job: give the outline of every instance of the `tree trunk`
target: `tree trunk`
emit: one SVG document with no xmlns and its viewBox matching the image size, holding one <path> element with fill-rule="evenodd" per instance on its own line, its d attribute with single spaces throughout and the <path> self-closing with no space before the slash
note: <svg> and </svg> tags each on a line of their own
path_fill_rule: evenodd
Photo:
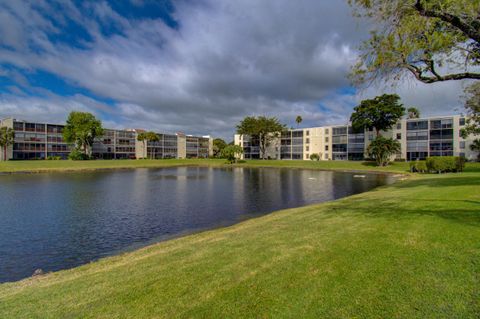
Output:
<svg viewBox="0 0 480 319">
<path fill-rule="evenodd" d="M 4 161 L 7 161 L 7 153 L 6 155 L 7 151 L 7 147 L 8 146 L 4 145 L 4 155 L 3 153 L 4 157 Z"/>
</svg>

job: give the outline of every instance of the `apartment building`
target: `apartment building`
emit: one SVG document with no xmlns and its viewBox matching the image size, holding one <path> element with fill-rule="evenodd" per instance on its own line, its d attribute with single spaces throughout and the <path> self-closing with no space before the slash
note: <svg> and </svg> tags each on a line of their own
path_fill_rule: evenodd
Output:
<svg viewBox="0 0 480 319">
<path fill-rule="evenodd" d="M 148 142 L 145 150 L 145 143 L 137 140 L 137 135 L 145 130 L 133 129 L 120 130 L 112 129 L 105 129 L 104 135 L 96 139 L 92 147 L 92 156 L 97 159 L 128 159 L 151 158 L 161 159 L 166 158 L 205 158 L 213 156 L 213 139 L 209 136 L 188 136 L 182 133 L 170 134 L 158 133 L 159 142 Z M 0 127 L 6 126 L 15 130 L 14 144 L 7 148 L 7 159 L 21 160 L 38 159 L 45 159 L 49 157 L 59 157 L 63 159 L 67 159 L 72 147 L 63 140 L 63 131 L 64 125 L 22 121 L 11 119 L 0 120 Z"/>
<path fill-rule="evenodd" d="M 355 132 L 350 124 L 299 129 L 293 129 L 282 133 L 272 142 L 267 151 L 267 158 L 289 160 L 308 160 L 311 154 L 318 154 L 321 160 L 364 160 L 369 143 L 375 138 L 376 133 L 372 130 L 365 130 L 361 132 Z M 452 116 L 433 117 L 417 119 L 402 119 L 389 131 L 381 132 L 382 136 L 397 139 L 401 145 L 401 151 L 393 156 L 393 159 L 403 159 L 409 161 L 419 159 L 424 159 L 430 156 L 461 156 L 473 161 L 477 157 L 476 152 L 471 151 L 469 147 L 475 137 L 462 138 L 460 132 L 465 123 L 465 118 L 459 115 Z M 233 136 L 235 144 L 243 147 L 244 151 L 243 158 L 247 159 L 254 158 L 260 158 L 259 141 L 246 136 L 237 135 Z"/>
</svg>

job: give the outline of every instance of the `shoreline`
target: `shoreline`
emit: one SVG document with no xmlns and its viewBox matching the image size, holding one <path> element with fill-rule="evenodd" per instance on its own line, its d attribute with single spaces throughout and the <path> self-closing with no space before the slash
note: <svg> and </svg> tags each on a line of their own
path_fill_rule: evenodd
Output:
<svg viewBox="0 0 480 319">
<path fill-rule="evenodd" d="M 0 162 L 0 176 L 7 175 L 24 174 L 22 175 L 45 173 L 65 173 L 86 172 L 119 170 L 144 169 L 153 169 L 177 167 L 235 168 L 273 168 L 304 169 L 358 173 L 387 174 L 393 174 L 412 175 L 408 170 L 401 170 L 408 165 L 402 165 L 400 169 L 395 169 L 390 166 L 378 168 L 372 168 L 372 166 L 363 164 L 364 162 L 341 162 L 333 163 L 333 161 L 323 162 L 295 161 L 275 161 L 271 160 L 266 163 L 262 160 L 248 160 L 243 163 L 228 164 L 223 160 L 214 159 L 196 160 L 147 160 L 147 163 L 141 163 L 146 160 L 108 160 L 108 162 L 102 160 L 90 161 L 64 161 L 73 165 L 70 167 L 53 166 L 60 161 L 32 161 L 32 168 L 20 169 L 15 168 L 15 163 L 19 163 L 28 165 L 29 163 L 25 161 L 14 161 L 8 162 L 8 167 L 2 167 L 2 162 Z M 344 166 L 345 163 L 353 163 L 356 167 L 349 168 Z M 43 167 L 37 164 L 46 164 Z M 108 166 L 102 166 L 105 162 Z M 364 167 L 359 166 L 364 165 Z"/>
<path fill-rule="evenodd" d="M 171 242 L 182 240 L 188 240 L 188 238 L 204 235 L 211 233 L 225 231 L 236 227 L 240 227 L 245 223 L 250 223 L 272 215 L 289 213 L 288 212 L 293 210 L 315 208 L 320 206 L 327 205 L 350 199 L 363 194 L 371 193 L 383 188 L 391 187 L 399 183 L 405 182 L 407 179 L 396 178 L 392 183 L 378 186 L 367 191 L 339 198 L 316 203 L 307 204 L 307 205 L 276 210 L 262 215 L 249 218 L 227 225 L 191 231 L 185 231 L 176 235 L 160 236 L 156 239 L 152 239 L 148 241 L 144 245 L 141 243 L 134 243 L 129 246 L 119 250 L 110 255 L 94 259 L 88 262 L 74 267 L 62 269 L 55 271 L 46 272 L 36 276 L 32 275 L 15 281 L 10 281 L 0 282 L 0 288 L 4 285 L 15 285 L 27 281 L 33 281 L 63 272 L 69 272 L 92 264 L 99 263 L 112 258 L 117 258 L 124 257 L 130 254 L 138 253 L 142 251 L 152 249 L 157 246 Z M 257 167 L 260 168 L 276 168 L 274 167 Z M 382 172 L 374 172 L 378 174 L 382 174 Z M 353 172 L 344 172 L 348 174 Z M 163 168 L 171 168 L 169 167 L 160 167 Z M 159 239 L 163 237 L 166 239 Z"/>
</svg>

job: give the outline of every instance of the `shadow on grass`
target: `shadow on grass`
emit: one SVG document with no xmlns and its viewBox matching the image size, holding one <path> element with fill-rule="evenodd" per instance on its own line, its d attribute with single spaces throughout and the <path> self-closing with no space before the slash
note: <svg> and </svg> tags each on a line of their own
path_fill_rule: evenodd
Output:
<svg viewBox="0 0 480 319">
<path fill-rule="evenodd" d="M 476 186 L 480 187 L 480 181 L 480 176 L 462 176 L 462 173 L 458 173 L 459 176 L 451 176 L 453 175 L 457 175 L 456 173 L 450 173 L 447 175 L 428 175 L 424 179 L 418 180 L 407 181 L 402 183 L 396 183 L 390 186 L 396 188 L 408 188 L 420 186 L 437 187 L 444 187 L 467 186 Z M 480 191 L 479 187 L 479 193 Z"/>
<path fill-rule="evenodd" d="M 365 161 L 361 163 L 363 166 L 372 167 L 378 167 L 376 163 L 377 162 L 371 161 Z"/>
<path fill-rule="evenodd" d="M 471 226 L 480 227 L 480 201 L 468 200 L 433 200 L 418 199 L 409 201 L 402 204 L 396 203 L 383 203 L 378 207 L 373 207 L 370 205 L 364 206 L 362 201 L 353 201 L 345 203 L 338 207 L 336 207 L 329 213 L 336 215 L 344 213 L 349 214 L 362 215 L 371 218 L 380 218 L 393 221 L 408 220 L 413 220 L 418 217 L 425 216 L 439 217 L 453 222 Z"/>
</svg>

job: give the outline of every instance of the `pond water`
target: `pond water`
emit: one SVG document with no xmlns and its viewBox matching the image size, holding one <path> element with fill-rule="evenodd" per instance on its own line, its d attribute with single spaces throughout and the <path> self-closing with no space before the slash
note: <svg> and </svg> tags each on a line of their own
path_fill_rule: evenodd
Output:
<svg viewBox="0 0 480 319">
<path fill-rule="evenodd" d="M 366 191 L 393 181 L 393 177 L 387 175 L 369 174 L 362 178 L 350 173 L 293 169 L 257 168 L 213 168 L 182 167 L 178 168 L 148 169 L 21 175 L 0 175 L 0 282 L 13 281 L 30 276 L 38 267 L 47 272 L 74 267 L 96 259 L 147 245 L 151 243 L 194 232 L 233 224 L 246 219 L 266 214 L 272 211 L 331 200 Z"/>
</svg>

